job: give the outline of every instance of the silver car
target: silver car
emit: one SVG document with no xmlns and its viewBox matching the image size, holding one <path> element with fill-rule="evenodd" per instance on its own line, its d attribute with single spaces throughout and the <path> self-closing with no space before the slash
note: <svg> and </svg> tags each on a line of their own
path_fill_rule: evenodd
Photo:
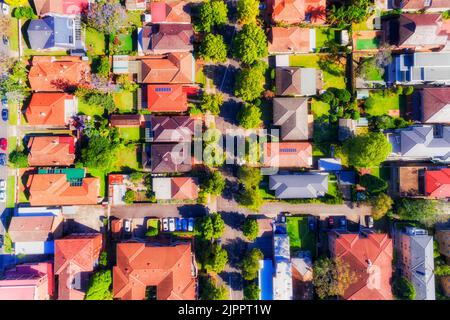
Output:
<svg viewBox="0 0 450 320">
<path fill-rule="evenodd" d="M 175 231 L 176 227 L 175 229 L 175 219 L 173 218 L 169 218 L 169 232 L 171 232 Z"/>
<path fill-rule="evenodd" d="M 168 218 L 163 218 L 162 221 L 162 227 L 164 232 L 165 232 L 169 231 L 168 220 Z"/>
<path fill-rule="evenodd" d="M 0 193 L 0 202 L 6 202 L 6 194 L 4 190 L 1 190 Z"/>
<path fill-rule="evenodd" d="M 4 190 L 2 191 L 6 190 L 6 181 L 4 179 L 0 179 L 0 190 Z"/>
</svg>

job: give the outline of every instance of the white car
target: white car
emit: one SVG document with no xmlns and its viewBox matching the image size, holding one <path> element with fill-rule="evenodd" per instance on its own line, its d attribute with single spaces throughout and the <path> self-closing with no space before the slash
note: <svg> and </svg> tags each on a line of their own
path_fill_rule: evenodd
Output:
<svg viewBox="0 0 450 320">
<path fill-rule="evenodd" d="M 171 232 L 175 231 L 175 219 L 173 218 L 169 218 L 169 231 Z"/>
<path fill-rule="evenodd" d="M 168 222 L 168 218 L 163 218 L 162 221 L 162 227 L 164 232 L 165 232 L 169 231 Z"/>
<path fill-rule="evenodd" d="M 2 179 L 0 179 L 0 190 L 6 190 L 6 181 Z"/>
<path fill-rule="evenodd" d="M 1 8 L 4 15 L 9 15 L 10 11 L 9 5 L 8 5 L 4 3 L 2 3 L 1 6 L 3 8 Z"/>
<path fill-rule="evenodd" d="M 6 195 L 5 191 L 1 190 L 3 191 L 0 191 L 0 202 L 6 202 Z"/>
<path fill-rule="evenodd" d="M 131 221 L 129 219 L 125 219 L 124 222 L 124 228 L 125 232 L 129 233 L 130 231 L 131 233 Z"/>
</svg>

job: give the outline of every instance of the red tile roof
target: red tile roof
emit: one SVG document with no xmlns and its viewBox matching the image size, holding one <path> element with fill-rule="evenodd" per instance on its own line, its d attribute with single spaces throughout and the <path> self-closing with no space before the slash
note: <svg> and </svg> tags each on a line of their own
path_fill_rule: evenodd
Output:
<svg viewBox="0 0 450 320">
<path fill-rule="evenodd" d="M 450 168 L 446 168 L 446 169 L 425 171 L 425 190 L 426 196 L 434 198 L 445 198 L 450 197 Z"/>
<path fill-rule="evenodd" d="M 112 114 L 110 117 L 110 122 L 111 126 L 120 127 L 139 127 L 144 122 L 144 118 L 143 115 L 135 114 Z"/>
<path fill-rule="evenodd" d="M 88 279 L 88 274 L 94 270 L 94 266 L 97 262 L 102 248 L 102 235 L 98 233 L 89 233 L 85 234 L 73 234 L 61 239 L 55 240 L 55 248 L 54 263 L 55 275 L 59 276 L 58 300 L 83 300 L 85 293 L 85 286 Z M 72 283 L 76 283 L 73 289 L 67 286 Z M 77 281 L 81 281 L 80 285 Z"/>
<path fill-rule="evenodd" d="M 283 28 L 281 27 L 272 27 L 269 33 L 268 41 L 269 39 L 268 49 L 270 53 L 306 53 L 310 52 L 310 29 L 306 28 L 296 27 Z"/>
<path fill-rule="evenodd" d="M 434 0 L 430 1 L 428 6 L 425 5 L 426 2 L 423 0 L 394 0 L 393 2 L 393 6 L 404 10 L 416 10 L 435 9 L 448 9 L 450 6 L 450 0 Z"/>
<path fill-rule="evenodd" d="M 393 246 L 392 241 L 387 234 L 380 234 L 370 233 L 366 236 L 350 233 L 333 232 L 329 234 L 329 247 L 333 257 L 340 258 L 345 262 L 349 264 L 351 270 L 355 272 L 357 277 L 357 281 L 349 286 L 342 297 L 347 300 L 392 300 L 391 284 L 392 268 Z"/>
<path fill-rule="evenodd" d="M 196 178 L 186 177 L 172 177 L 171 180 L 172 199 L 183 200 L 193 200 L 198 198 L 198 194 L 199 190 L 198 182 Z"/>
<path fill-rule="evenodd" d="M 28 124 L 33 125 L 61 126 L 65 126 L 68 122 L 66 115 L 66 111 L 65 104 L 67 100 L 75 102 L 76 98 L 74 96 L 64 93 L 34 93 L 25 113 Z"/>
<path fill-rule="evenodd" d="M 89 4 L 89 0 L 33 0 L 38 15 L 40 16 L 45 15 L 50 13 L 63 14 L 79 14 L 87 10 Z"/>
<path fill-rule="evenodd" d="M 73 165 L 75 158 L 75 138 L 72 136 L 38 136 L 34 137 L 30 137 L 28 143 L 28 151 L 29 149 L 28 160 L 29 166 L 69 166 Z"/>
<path fill-rule="evenodd" d="M 176 52 L 161 56 L 149 56 L 141 60 L 142 65 L 141 76 L 142 77 L 141 82 L 149 84 L 158 83 L 194 83 L 194 62 L 192 54 L 187 52 Z"/>
<path fill-rule="evenodd" d="M 117 246 L 117 261 L 116 265 L 113 269 L 113 292 L 114 298 L 125 300 L 145 300 L 146 286 L 157 286 L 157 300 L 196 300 L 196 280 L 192 273 L 193 263 L 194 263 L 191 250 L 191 245 L 187 243 L 172 245 L 168 246 L 139 243 L 119 243 Z"/>
<path fill-rule="evenodd" d="M 274 22 L 280 22 L 290 24 L 295 24 L 305 22 L 305 17 L 310 16 L 310 20 L 312 24 L 321 24 L 325 23 L 326 17 L 326 0 L 269 0 L 269 7 L 272 12 L 272 18 Z"/>
<path fill-rule="evenodd" d="M 186 1 L 172 1 L 168 0 L 166 1 L 160 1 L 156 2 L 152 1 L 150 7 L 152 18 L 152 23 L 160 23 L 164 22 L 169 23 L 191 23 L 191 17 L 189 13 L 185 10 L 187 3 Z"/>
<path fill-rule="evenodd" d="M 147 85 L 147 95 L 148 109 L 152 112 L 182 112 L 186 111 L 188 107 L 187 98 L 187 94 L 184 89 L 182 85 Z"/>
<path fill-rule="evenodd" d="M 278 143 L 273 142 L 267 143 L 264 150 L 265 154 L 264 161 L 264 166 L 271 167 L 289 168 L 292 167 L 308 167 L 312 166 L 312 147 L 311 143 L 307 142 L 280 142 Z"/>
<path fill-rule="evenodd" d="M 32 66 L 28 75 L 31 88 L 34 91 L 44 91 L 53 92 L 64 91 L 64 88 L 68 86 L 78 86 L 89 82 L 90 67 L 88 62 L 82 61 L 80 57 L 74 57 L 66 56 L 58 58 L 47 56 L 34 56 L 32 62 Z"/>
</svg>

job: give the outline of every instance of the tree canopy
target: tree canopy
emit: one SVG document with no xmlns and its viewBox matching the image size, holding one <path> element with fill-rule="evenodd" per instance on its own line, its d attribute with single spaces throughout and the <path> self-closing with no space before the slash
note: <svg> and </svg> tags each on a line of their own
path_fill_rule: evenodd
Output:
<svg viewBox="0 0 450 320">
<path fill-rule="evenodd" d="M 85 300 L 112 300 L 113 296 L 111 290 L 112 281 L 111 270 L 101 270 L 94 273 L 91 277 L 88 288 L 86 293 Z"/>
<path fill-rule="evenodd" d="M 377 220 L 383 217 L 392 208 L 393 202 L 392 198 L 385 193 L 380 193 L 370 199 L 370 202 L 372 206 L 372 215 L 375 220 Z"/>
<path fill-rule="evenodd" d="M 256 106 L 252 104 L 246 104 L 241 107 L 241 108 L 238 114 L 238 119 L 241 127 L 245 128 L 246 129 L 255 129 L 259 128 L 262 124 L 262 113 L 259 107 Z"/>
<path fill-rule="evenodd" d="M 228 47 L 224 40 L 223 36 L 219 34 L 215 35 L 211 33 L 208 33 L 200 44 L 199 52 L 199 56 L 206 61 L 211 61 L 215 63 L 220 62 L 226 62 L 227 58 Z"/>
<path fill-rule="evenodd" d="M 220 111 L 220 108 L 223 103 L 223 95 L 219 93 L 213 94 L 203 93 L 202 95 L 202 99 L 200 104 L 200 108 L 203 112 L 207 112 L 208 110 L 211 114 L 215 115 L 219 115 Z"/>
<path fill-rule="evenodd" d="M 208 175 L 208 176 L 203 183 L 201 187 L 202 191 L 208 194 L 215 195 L 221 195 L 225 187 L 225 179 L 221 173 L 220 171 L 214 171 L 212 174 Z"/>
<path fill-rule="evenodd" d="M 396 204 L 396 211 L 400 218 L 406 220 L 414 220 L 429 226 L 433 224 L 437 220 L 439 213 L 438 203 L 434 200 L 422 199 L 417 199 L 401 198 Z"/>
<path fill-rule="evenodd" d="M 265 72 L 267 68 L 267 64 L 263 62 L 259 62 L 250 67 L 245 67 L 240 70 L 237 76 L 235 87 L 235 95 L 241 98 L 247 102 L 251 102 L 260 97 L 264 90 L 265 78 Z"/>
<path fill-rule="evenodd" d="M 359 23 L 366 20 L 369 13 L 369 9 L 372 3 L 370 0 L 355 0 L 339 6 L 332 5 L 328 13 L 327 17 L 329 24 L 336 27 L 341 29 L 348 25 L 352 23 Z"/>
<path fill-rule="evenodd" d="M 342 151 L 348 156 L 349 165 L 353 166 L 358 169 L 363 168 L 377 167 L 381 163 L 386 160 L 392 149 L 391 145 L 383 134 L 379 132 L 371 132 L 365 135 L 361 135 L 345 140 Z"/>
<path fill-rule="evenodd" d="M 251 241 L 254 241 L 258 235 L 259 233 L 259 226 L 257 220 L 252 218 L 246 218 L 246 219 L 243 225 L 243 233 L 246 238 Z"/>
<path fill-rule="evenodd" d="M 24 168 L 28 167 L 28 157 L 26 153 L 22 151 L 17 150 L 13 150 L 9 155 L 9 161 L 15 169 L 16 168 Z"/>
<path fill-rule="evenodd" d="M 244 296 L 244 300 L 259 300 L 260 289 L 257 283 L 253 282 L 245 286 L 244 287 L 244 293 L 243 291 Z"/>
<path fill-rule="evenodd" d="M 0 93 L 7 96 L 8 100 L 16 102 L 22 102 L 30 93 L 30 89 L 27 84 L 28 78 L 28 71 L 25 64 L 20 61 L 15 61 L 12 65 L 8 72 L 8 77 L 1 77 L 0 82 Z"/>
<path fill-rule="evenodd" d="M 324 299 L 329 297 L 340 296 L 344 295 L 345 292 L 348 287 L 357 280 L 356 274 L 352 271 L 347 263 L 340 259 L 322 257 L 314 262 L 313 269 L 313 284 L 317 294 L 320 299 Z"/>
<path fill-rule="evenodd" d="M 262 176 L 259 168 L 257 168 L 246 166 L 242 166 L 238 168 L 238 177 L 243 187 L 241 191 L 237 200 L 242 205 L 254 211 L 258 211 L 264 202 L 264 201 L 261 195 L 259 185 L 262 179 Z"/>
<path fill-rule="evenodd" d="M 251 23 L 243 26 L 234 39 L 233 46 L 234 55 L 244 63 L 249 65 L 262 58 L 268 55 L 267 43 L 267 39 L 264 30 L 255 23 Z"/>
<path fill-rule="evenodd" d="M 200 281 L 200 289 L 201 287 L 200 295 L 200 299 L 203 300 L 228 300 L 229 298 L 228 291 L 226 287 L 224 286 L 218 286 L 213 279 L 209 278 L 201 278 Z"/>
<path fill-rule="evenodd" d="M 360 185 L 364 187 L 368 193 L 372 194 L 376 194 L 382 192 L 386 190 L 388 186 L 387 182 L 382 179 L 372 175 L 368 174 L 364 174 L 364 175 L 360 177 Z"/>
<path fill-rule="evenodd" d="M 261 260 L 264 258 L 263 254 L 260 249 L 255 248 L 249 251 L 248 251 L 244 257 L 241 262 L 241 266 L 243 278 L 246 280 L 253 280 L 258 276 L 259 268 L 259 260 Z"/>
<path fill-rule="evenodd" d="M 259 7 L 260 3 L 259 0 L 238 0 L 237 5 L 237 15 L 239 23 L 244 24 L 252 23 L 256 23 L 256 20 L 259 14 Z"/>
<path fill-rule="evenodd" d="M 101 32 L 108 34 L 113 34 L 121 27 L 127 25 L 127 12 L 123 6 L 118 1 L 114 0 L 101 0 L 103 1 L 93 2 L 90 4 L 90 8 L 87 12 L 86 17 L 86 24 L 91 27 Z"/>
<path fill-rule="evenodd" d="M 219 213 L 213 213 L 204 217 L 203 217 L 199 225 L 199 232 L 203 239 L 210 241 L 213 239 L 219 239 L 223 234 L 225 227 L 224 221 Z"/>
<path fill-rule="evenodd" d="M 396 277 L 393 283 L 393 288 L 392 286 L 393 293 L 397 299 L 404 300 L 414 300 L 416 296 L 416 291 L 412 283 L 405 277 Z"/>
<path fill-rule="evenodd" d="M 211 32 L 215 27 L 219 27 L 227 23 L 228 19 L 227 15 L 228 13 L 228 9 L 226 3 L 222 0 L 207 0 L 202 3 L 200 9 L 199 16 L 199 20 L 198 27 L 200 31 Z"/>
<path fill-rule="evenodd" d="M 206 255 L 205 268 L 208 272 L 212 272 L 219 273 L 223 271 L 228 261 L 228 254 L 226 250 L 222 248 L 219 244 L 215 243 L 210 247 L 208 254 Z"/>
</svg>

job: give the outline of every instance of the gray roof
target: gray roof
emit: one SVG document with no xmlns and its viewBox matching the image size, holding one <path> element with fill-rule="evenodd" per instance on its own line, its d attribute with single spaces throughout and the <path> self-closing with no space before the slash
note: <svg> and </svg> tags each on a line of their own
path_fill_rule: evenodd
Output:
<svg viewBox="0 0 450 320">
<path fill-rule="evenodd" d="M 281 126 L 281 140 L 309 140 L 308 121 L 308 100 L 305 98 L 275 98 L 273 101 L 273 123 L 277 126 Z"/>
<path fill-rule="evenodd" d="M 403 54 L 395 57 L 394 61 L 394 65 L 396 73 L 396 82 L 409 83 L 432 82 L 439 81 L 441 82 L 450 81 L 450 52 L 419 52 L 412 54 Z"/>
<path fill-rule="evenodd" d="M 324 195 L 328 190 L 328 173 L 304 173 L 306 174 L 286 175 L 274 175 L 269 177 L 269 189 L 275 191 L 275 197 L 284 199 L 295 198 L 316 198 Z"/>
<path fill-rule="evenodd" d="M 285 67 L 276 67 L 276 90 L 278 95 L 290 95 L 311 96 L 317 93 L 316 79 L 317 81 L 317 70 L 313 68 Z"/>
<path fill-rule="evenodd" d="M 48 49 L 55 47 L 67 48 L 71 48 L 75 47 L 75 28 L 74 19 L 71 18 L 46 16 L 42 19 L 37 19 L 31 21 L 27 31 L 31 48 L 35 50 Z"/>
</svg>

